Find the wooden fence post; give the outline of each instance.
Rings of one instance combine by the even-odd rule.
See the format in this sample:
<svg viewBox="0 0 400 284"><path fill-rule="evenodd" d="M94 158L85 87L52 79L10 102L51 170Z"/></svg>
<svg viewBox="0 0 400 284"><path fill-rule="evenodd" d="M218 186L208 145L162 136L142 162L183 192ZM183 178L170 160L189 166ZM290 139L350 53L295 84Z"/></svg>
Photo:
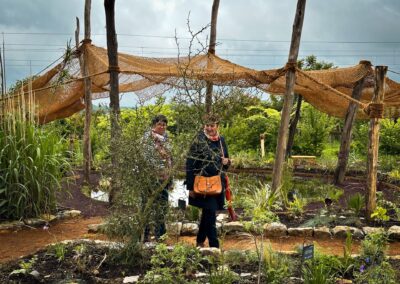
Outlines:
<svg viewBox="0 0 400 284"><path fill-rule="evenodd" d="M295 70L299 49L304 16L306 3L306 0L298 0L295 18L294 22L290 49L288 61L292 66L286 73L286 90L284 98L284 103L281 116L281 122L279 131L274 163L271 190L275 193L280 187L282 182L283 166L285 158L288 136L288 132L290 113L292 108L294 95L293 93L295 81Z"/></svg>
<svg viewBox="0 0 400 284"><path fill-rule="evenodd" d="M371 214L376 208L376 200L377 178L377 165L378 161L379 139L380 120L383 116L383 104L385 89L385 77L387 70L387 66L376 66L375 71L375 84L374 95L372 99L372 103L368 106L370 119L367 165L367 181L366 216L367 220L371 220Z"/></svg>

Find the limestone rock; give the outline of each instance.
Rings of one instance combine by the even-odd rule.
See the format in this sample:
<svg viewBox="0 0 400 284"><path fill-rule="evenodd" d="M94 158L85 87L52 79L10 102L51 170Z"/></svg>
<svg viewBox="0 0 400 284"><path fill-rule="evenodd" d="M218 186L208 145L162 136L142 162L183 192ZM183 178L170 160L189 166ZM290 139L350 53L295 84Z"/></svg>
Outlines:
<svg viewBox="0 0 400 284"><path fill-rule="evenodd" d="M30 219L26 219L23 221L26 225L34 227L39 227L45 225L47 222L45 220L38 218L28 218Z"/></svg>
<svg viewBox="0 0 400 284"><path fill-rule="evenodd" d="M106 225L106 223L101 223L99 224L89 224L88 227L88 233L94 233L92 234L102 233Z"/></svg>
<svg viewBox="0 0 400 284"><path fill-rule="evenodd" d="M216 220L220 222L224 223L229 221L229 217L228 215L224 213L221 213L217 215Z"/></svg>
<svg viewBox="0 0 400 284"><path fill-rule="evenodd" d="M242 232L244 231L244 227L242 223L240 222L234 221L236 222L229 222L224 224L223 226L223 230L228 234L232 234L238 232Z"/></svg>
<svg viewBox="0 0 400 284"><path fill-rule="evenodd" d="M367 235L375 233L384 232L384 228L380 227L363 227L362 230L363 231L365 235Z"/></svg>
<svg viewBox="0 0 400 284"><path fill-rule="evenodd" d="M388 229L389 239L392 240L400 240L400 226L392 226Z"/></svg>
<svg viewBox="0 0 400 284"><path fill-rule="evenodd" d="M182 226L182 222L173 222L171 223L167 223L166 227L167 233L170 236L179 236L181 234Z"/></svg>
<svg viewBox="0 0 400 284"><path fill-rule="evenodd" d="M264 235L268 237L279 237L286 236L287 234L287 229L286 225L283 224L278 222L274 222L272 223L268 223L264 225Z"/></svg>
<svg viewBox="0 0 400 284"><path fill-rule="evenodd" d="M212 256L216 257L220 256L221 252L222 251L218 248L212 247L208 248L200 248L199 250L203 257L204 256Z"/></svg>
<svg viewBox="0 0 400 284"><path fill-rule="evenodd" d="M297 228L288 228L288 234L289 236L304 237L312 237L313 235L313 231L314 231L312 227L301 227Z"/></svg>
<svg viewBox="0 0 400 284"><path fill-rule="evenodd" d="M332 232L335 237L342 238L346 238L347 234L347 231L350 231L353 237L354 238L358 239L362 239L364 236L363 232L359 229L354 227L346 226L336 226L336 227L332 229Z"/></svg>
<svg viewBox="0 0 400 284"><path fill-rule="evenodd" d="M181 235L190 236L192 236L197 235L199 228L199 227L197 223L185 223L182 225L181 234Z"/></svg>
<svg viewBox="0 0 400 284"><path fill-rule="evenodd" d="M139 282L139 278L140 276L138 275L136 276L130 276L126 277L123 279L123 283L135 283Z"/></svg>
<svg viewBox="0 0 400 284"><path fill-rule="evenodd" d="M15 230L17 230L21 228L24 224L23 222L19 221L13 221L9 222L4 222L0 223L0 231Z"/></svg>
<svg viewBox="0 0 400 284"><path fill-rule="evenodd" d="M331 232L329 228L324 226L325 227L320 227L314 228L314 237L317 238L325 239L327 238L331 238L332 236Z"/></svg>
<svg viewBox="0 0 400 284"><path fill-rule="evenodd" d="M72 218L77 217L81 215L81 211L77 210L66 210L59 213L59 218L61 219L68 218Z"/></svg>

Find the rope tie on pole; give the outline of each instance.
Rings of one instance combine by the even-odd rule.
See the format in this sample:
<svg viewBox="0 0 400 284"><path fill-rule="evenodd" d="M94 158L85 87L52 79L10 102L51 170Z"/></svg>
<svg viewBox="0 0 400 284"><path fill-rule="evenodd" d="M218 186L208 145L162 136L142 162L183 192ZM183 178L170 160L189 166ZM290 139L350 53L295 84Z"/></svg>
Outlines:
<svg viewBox="0 0 400 284"><path fill-rule="evenodd" d="M86 44L90 44L93 42L91 41L93 40L86 38L82 40L82 44L84 45Z"/></svg>
<svg viewBox="0 0 400 284"><path fill-rule="evenodd" d="M118 72L119 74L120 70L119 66L109 66L108 69L108 73L113 72L111 71Z"/></svg>
<svg viewBox="0 0 400 284"><path fill-rule="evenodd" d="M284 69L287 71L290 71L288 70L295 72L297 68L297 63L295 62L287 62L285 65Z"/></svg>
<svg viewBox="0 0 400 284"><path fill-rule="evenodd" d="M384 104L382 103L369 103L365 109L364 107L364 112L371 118L377 118L381 119L383 118L384 110Z"/></svg>

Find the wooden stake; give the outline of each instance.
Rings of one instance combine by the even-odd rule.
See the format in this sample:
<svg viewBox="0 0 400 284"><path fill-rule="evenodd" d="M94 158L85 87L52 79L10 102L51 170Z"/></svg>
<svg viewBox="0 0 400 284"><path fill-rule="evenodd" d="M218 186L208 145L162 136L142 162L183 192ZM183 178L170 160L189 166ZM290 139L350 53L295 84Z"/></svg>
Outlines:
<svg viewBox="0 0 400 284"><path fill-rule="evenodd" d="M282 182L283 166L285 158L286 149L288 137L288 130L290 115L293 103L293 92L295 81L295 69L290 69L286 74L286 89L283 108L281 116L281 121L278 138L273 171L273 179L271 188L272 192L276 192L280 187ZM296 13L294 22L290 49L288 63L296 65L299 49L302 29L306 4L306 0L298 0Z"/></svg>
<svg viewBox="0 0 400 284"><path fill-rule="evenodd" d="M265 134L260 134L260 141L261 153L261 157L264 158L265 156Z"/></svg>
<svg viewBox="0 0 400 284"><path fill-rule="evenodd" d="M218 12L219 4L220 0L214 0L212 8L211 23L211 29L209 46L208 53L211 54L215 54L216 40L216 29ZM205 98L206 113L210 113L212 109L212 99L213 85L211 82L207 82L206 87L206 100Z"/></svg>
<svg viewBox="0 0 400 284"><path fill-rule="evenodd" d="M119 90L119 81L118 77L119 73L118 68L118 46L115 25L115 0L104 0L105 14L106 18L107 46L109 63L110 83L110 107L111 111L110 115L111 121L111 133L110 148L111 160L113 168L117 170L117 152L116 143L119 139L120 133L119 119L120 113ZM111 205L115 200L115 196L118 190L116 183L112 181L111 184L111 190L109 196L109 201Z"/></svg>
<svg viewBox="0 0 400 284"><path fill-rule="evenodd" d="M90 184L91 155L90 127L91 123L92 107L91 84L91 78L87 76L89 75L88 60L88 55L86 47L90 43L91 31L90 15L91 9L91 0L85 0L84 23L84 34L83 53L80 57L79 60L81 68L81 74L84 78L84 90L85 112L84 130L83 141L83 151L84 165L83 163L84 181L85 183ZM76 18L77 22L77 27L75 33L75 41L78 49L79 43L79 20L80 19Z"/></svg>
<svg viewBox="0 0 400 284"><path fill-rule="evenodd" d="M376 117L370 117L369 138L368 148L367 167L367 193L368 191L366 202L367 202L366 215L367 220L371 220L371 215L376 208L376 200L377 178L377 166L378 160L379 140L380 118ZM372 101L374 103L383 103L385 90L385 77L387 70L387 66L376 66L375 71L375 86L374 95Z"/></svg>
<svg viewBox="0 0 400 284"><path fill-rule="evenodd" d="M352 132L352 127L353 129L354 122L358 108L358 104L350 101L345 118L344 125L341 137L341 141L340 148L338 155L338 160L334 175L334 181L333 181L335 185L341 185L344 181L348 159L350 148ZM352 98L358 100L361 98L365 77L358 81L353 89L352 94Z"/></svg>

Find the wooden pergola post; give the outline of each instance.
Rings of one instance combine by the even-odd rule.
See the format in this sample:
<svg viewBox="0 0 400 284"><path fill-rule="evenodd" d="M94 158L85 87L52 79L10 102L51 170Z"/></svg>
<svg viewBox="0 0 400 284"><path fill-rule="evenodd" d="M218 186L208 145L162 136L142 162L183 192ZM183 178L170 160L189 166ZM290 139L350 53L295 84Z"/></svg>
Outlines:
<svg viewBox="0 0 400 284"><path fill-rule="evenodd" d="M288 65L291 65L286 74L286 90L284 98L284 103L281 116L281 122L278 137L272 180L272 192L276 192L280 188L282 181L283 166L284 162L288 138L288 132L290 113L292 108L294 95L293 93L295 81L295 70L299 49L304 16L306 3L306 0L298 0L296 12L293 27L291 43L288 61Z"/></svg>
<svg viewBox="0 0 400 284"><path fill-rule="evenodd" d="M91 43L91 26L90 22L91 4L91 0L85 0L84 23L84 36L83 45L84 43L83 54L82 66L84 81L84 91L85 111L84 134L83 141L84 175L84 181L89 184L90 182L91 156L91 147L90 132L92 109L91 78L87 76L89 75L88 59L88 55L87 50L85 46Z"/></svg>
<svg viewBox="0 0 400 284"><path fill-rule="evenodd" d="M350 149L352 130L358 108L358 104L351 101L348 107L345 118L344 125L341 137L340 149L338 155L338 159L337 166L335 170L333 183L337 185L342 184L344 181L348 159ZM355 83L352 93L352 98L358 100L361 98L365 77ZM363 64L371 64L370 62L366 62Z"/></svg>
<svg viewBox="0 0 400 284"><path fill-rule="evenodd" d="M115 0L104 0L105 14L106 18L107 46L109 64L110 82L110 107L111 111L110 115L111 123L111 133L110 146L111 160L113 168L117 169L117 150L115 142L119 140L120 132L119 118L120 116L119 87L119 81L118 74L119 76L118 55L118 46L115 25ZM111 188L109 196L110 205L114 203L117 190L118 192L117 185L114 181L111 181Z"/></svg>
<svg viewBox="0 0 400 284"><path fill-rule="evenodd" d="M210 39L208 53L214 55L215 53L216 41L216 32L217 20L219 4L220 0L214 0L213 2L211 20L211 26ZM207 82L206 85L206 97L205 99L206 113L210 113L212 108L212 101L213 83L211 82Z"/></svg>
<svg viewBox="0 0 400 284"><path fill-rule="evenodd" d="M367 183L366 216L367 220L371 220L371 214L376 208L376 200L377 178L378 151L379 149L379 138L380 120L383 116L383 104L385 89L385 78L387 70L387 66L376 66L375 71L375 87L372 102L368 107L369 111L370 120L367 165Z"/></svg>

